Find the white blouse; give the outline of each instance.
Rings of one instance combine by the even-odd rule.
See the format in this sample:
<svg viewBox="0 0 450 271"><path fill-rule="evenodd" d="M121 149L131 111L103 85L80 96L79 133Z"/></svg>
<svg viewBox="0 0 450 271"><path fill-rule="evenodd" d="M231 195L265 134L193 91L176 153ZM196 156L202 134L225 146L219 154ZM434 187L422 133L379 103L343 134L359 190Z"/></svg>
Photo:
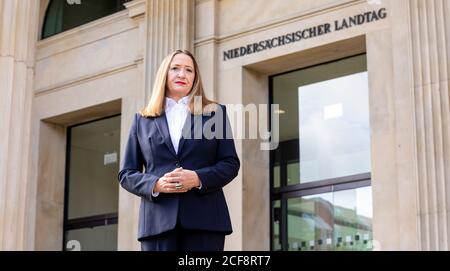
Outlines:
<svg viewBox="0 0 450 271"><path fill-rule="evenodd" d="M182 131L185 121L189 111L188 107L189 97L185 96L177 102L173 99L168 97L165 98L165 111L168 124L169 131L172 143L176 153L178 154L178 149L180 138L181 140Z"/></svg>

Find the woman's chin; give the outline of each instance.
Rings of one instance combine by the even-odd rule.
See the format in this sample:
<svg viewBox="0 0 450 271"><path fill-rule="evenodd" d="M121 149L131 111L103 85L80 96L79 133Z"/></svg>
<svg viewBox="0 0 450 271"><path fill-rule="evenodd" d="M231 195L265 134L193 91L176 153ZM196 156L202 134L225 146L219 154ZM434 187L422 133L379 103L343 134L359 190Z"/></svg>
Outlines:
<svg viewBox="0 0 450 271"><path fill-rule="evenodd" d="M174 89L173 93L178 96L184 97L185 96L190 92L186 89L184 88L182 89Z"/></svg>

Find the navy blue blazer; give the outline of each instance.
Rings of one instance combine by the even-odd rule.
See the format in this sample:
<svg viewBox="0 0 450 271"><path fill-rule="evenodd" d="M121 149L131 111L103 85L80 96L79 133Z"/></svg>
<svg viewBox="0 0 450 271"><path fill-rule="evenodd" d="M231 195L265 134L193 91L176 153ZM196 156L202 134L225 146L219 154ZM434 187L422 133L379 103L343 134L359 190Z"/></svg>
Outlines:
<svg viewBox="0 0 450 271"><path fill-rule="evenodd" d="M226 112L225 106L221 105L223 114L216 114L195 116L189 113L190 123L186 121L183 131L191 131L191 138L182 136L179 143L178 154L174 150L170 137L167 121L165 114L158 117L145 118L136 113L131 127L120 171L118 175L121 186L128 191L142 198L139 213L138 240L174 229L177 222L184 228L191 229L218 231L228 234L232 233L232 228L228 209L222 188L237 176L240 166L240 162L236 152L233 138L224 138L228 131L231 135L231 127ZM198 175L202 184L201 190L194 188L185 193L160 193L158 197L153 197L151 192L157 180L165 174L180 166L184 169L194 170ZM224 137L213 138L203 135L198 139L194 138L194 130L203 128L199 126L214 117L224 118L221 122L223 127L212 126L211 130L219 132L221 128Z"/></svg>

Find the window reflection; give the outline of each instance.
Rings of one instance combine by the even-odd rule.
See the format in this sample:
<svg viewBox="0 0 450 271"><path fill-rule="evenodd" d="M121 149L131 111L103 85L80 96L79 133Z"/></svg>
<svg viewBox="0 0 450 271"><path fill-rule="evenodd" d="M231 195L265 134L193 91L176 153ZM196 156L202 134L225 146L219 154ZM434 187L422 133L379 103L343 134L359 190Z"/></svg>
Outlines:
<svg viewBox="0 0 450 271"><path fill-rule="evenodd" d="M298 198L288 199L288 236L289 250L372 250L372 214L371 187L363 187L363 188L320 194Z"/></svg>
<svg viewBox="0 0 450 271"><path fill-rule="evenodd" d="M334 215L335 219L334 228L335 230L334 235L336 240L340 240L340 242L336 244L336 250L366 250L371 249L372 229L372 191L370 187L365 187L354 190L347 190L334 193L333 201L334 203Z"/></svg>
<svg viewBox="0 0 450 271"><path fill-rule="evenodd" d="M333 215L332 200L332 195L328 193L326 194L321 194L310 197L297 198L288 200L288 236L289 250L319 250L324 246L323 241L332 238L333 227L333 223L332 219ZM318 244L320 241L321 245Z"/></svg>
<svg viewBox="0 0 450 271"><path fill-rule="evenodd" d="M300 166L299 170L301 182L307 182L357 174L361 173L370 172L370 132L369 127L367 71L347 76L299 87L299 140Z"/></svg>
<svg viewBox="0 0 450 271"><path fill-rule="evenodd" d="M272 77L272 95L274 104L279 104L282 114L279 114L280 140L279 148L273 152L273 159L274 165L280 165L281 178L280 185L292 185L370 172L370 135L368 97L368 75L366 67L366 55L357 56Z"/></svg>

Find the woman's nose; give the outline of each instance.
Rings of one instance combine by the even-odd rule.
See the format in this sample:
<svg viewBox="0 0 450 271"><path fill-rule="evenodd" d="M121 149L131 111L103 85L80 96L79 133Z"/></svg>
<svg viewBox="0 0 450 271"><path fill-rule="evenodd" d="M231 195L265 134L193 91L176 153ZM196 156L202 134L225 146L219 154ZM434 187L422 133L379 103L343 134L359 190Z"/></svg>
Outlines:
<svg viewBox="0 0 450 271"><path fill-rule="evenodd" d="M185 77L185 73L184 69L180 69L177 75L179 77L184 78Z"/></svg>

